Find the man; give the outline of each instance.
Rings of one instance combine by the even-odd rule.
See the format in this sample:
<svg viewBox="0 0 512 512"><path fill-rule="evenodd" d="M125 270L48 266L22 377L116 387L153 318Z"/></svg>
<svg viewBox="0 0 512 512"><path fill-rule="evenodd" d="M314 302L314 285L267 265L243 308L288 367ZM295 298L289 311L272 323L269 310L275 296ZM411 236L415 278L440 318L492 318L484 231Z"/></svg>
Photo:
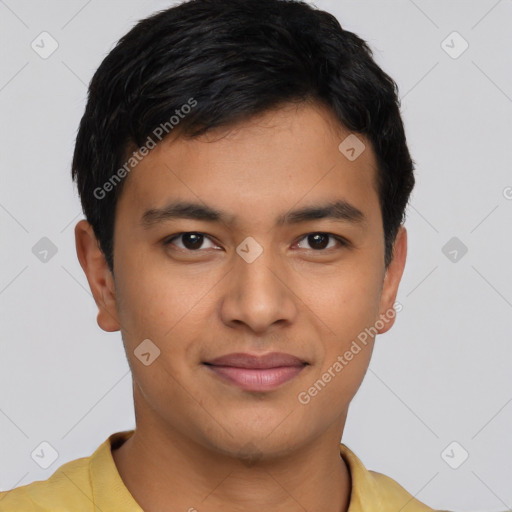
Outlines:
<svg viewBox="0 0 512 512"><path fill-rule="evenodd" d="M62 465L50 479L0 494L1 511L275 511L432 511L388 476L368 470L341 440L350 403L367 371L377 333L385 333L394 324L397 291L406 260L407 242L404 212L414 183L413 164L406 143L394 81L376 65L364 40L343 29L332 15L300 2L280 0L194 0L155 14L137 24L106 57L90 83L88 103L78 131L72 168L86 217L75 228L77 253L99 310L97 320L103 331L120 331L133 377L136 430L112 434L93 455Z"/></svg>

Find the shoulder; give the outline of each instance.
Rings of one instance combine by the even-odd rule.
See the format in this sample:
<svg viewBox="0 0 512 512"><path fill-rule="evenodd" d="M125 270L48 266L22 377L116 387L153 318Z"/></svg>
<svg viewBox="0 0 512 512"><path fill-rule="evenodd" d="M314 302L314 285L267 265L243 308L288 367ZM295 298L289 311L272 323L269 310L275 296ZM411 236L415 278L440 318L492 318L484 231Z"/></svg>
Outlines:
<svg viewBox="0 0 512 512"><path fill-rule="evenodd" d="M83 457L64 464L57 469L47 480L34 482L8 491L0 492L0 512L56 512L62 510L62 506L75 512L88 512L93 510L92 489L89 476L89 465L90 457Z"/></svg>
<svg viewBox="0 0 512 512"><path fill-rule="evenodd" d="M112 455L111 450L121 444L133 434L133 430L112 433L90 456L75 459L62 465L46 481L36 481L24 486L0 493L0 512L92 512L97 510L118 510L142 512L124 485L117 471Z"/></svg>
<svg viewBox="0 0 512 512"><path fill-rule="evenodd" d="M379 488L385 500L388 496L392 499L400 499L402 500L407 499L407 508L404 504L403 512L452 512L447 510L433 509L422 503L413 496L397 482L388 476L371 470L369 472L378 483Z"/></svg>
<svg viewBox="0 0 512 512"><path fill-rule="evenodd" d="M343 442L340 446L341 455L347 464L350 472L352 484L350 507L356 510L378 510L381 512L393 512L397 510L403 510L403 512L446 512L444 511L437 511L423 503L410 493L396 481L387 475L367 469L353 451L350 450ZM349 512L353 509L349 507Z"/></svg>
<svg viewBox="0 0 512 512"><path fill-rule="evenodd" d="M402 504L399 506L404 506L404 511L411 512L443 512L441 511L437 511L421 502L412 495L395 480L388 476L378 472L370 470L369 473L375 483L376 491L380 499L385 503L393 503Z"/></svg>

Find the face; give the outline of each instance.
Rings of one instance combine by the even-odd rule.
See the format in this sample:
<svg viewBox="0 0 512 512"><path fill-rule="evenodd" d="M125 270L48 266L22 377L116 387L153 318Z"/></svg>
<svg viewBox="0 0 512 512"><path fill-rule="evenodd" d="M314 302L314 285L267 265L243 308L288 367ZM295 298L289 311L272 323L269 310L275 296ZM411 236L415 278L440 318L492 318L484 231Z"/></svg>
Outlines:
<svg viewBox="0 0 512 512"><path fill-rule="evenodd" d="M328 111L317 105L283 107L225 130L218 130L200 138L165 140L137 165L127 179L116 210L114 242L114 282L94 242L84 220L76 228L79 257L99 306L98 324L108 332L120 329L133 375L137 422L165 431L226 454L237 454L250 442L264 455L275 455L296 449L334 429L341 435L348 407L367 370L374 342L372 327L383 333L393 325L393 305L405 262L406 234L402 227L395 245L395 256L387 272L384 266L384 236L376 183L376 159L368 141L358 134L366 149L354 160L351 151L340 151L339 146L350 133L340 126Z"/></svg>

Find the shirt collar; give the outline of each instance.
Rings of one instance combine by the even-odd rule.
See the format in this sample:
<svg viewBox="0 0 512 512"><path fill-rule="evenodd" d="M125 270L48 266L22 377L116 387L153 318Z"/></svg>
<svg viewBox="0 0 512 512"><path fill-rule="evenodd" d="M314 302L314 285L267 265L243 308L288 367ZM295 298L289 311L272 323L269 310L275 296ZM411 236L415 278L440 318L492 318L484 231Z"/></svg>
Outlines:
<svg viewBox="0 0 512 512"><path fill-rule="evenodd" d="M92 490L94 505L94 512L108 512L112 510L121 510L124 512L144 512L129 491L120 476L114 461L111 450L124 442L133 434L134 430L129 430L112 434L107 440L98 447L91 457L89 469L89 474Z"/></svg>
<svg viewBox="0 0 512 512"><path fill-rule="evenodd" d="M361 461L345 444L340 443L340 452L341 456L347 465L351 479L351 494L349 503L348 512L360 512L366 510L377 510L376 505L383 505L378 497L378 492L377 483L371 473L366 468Z"/></svg>

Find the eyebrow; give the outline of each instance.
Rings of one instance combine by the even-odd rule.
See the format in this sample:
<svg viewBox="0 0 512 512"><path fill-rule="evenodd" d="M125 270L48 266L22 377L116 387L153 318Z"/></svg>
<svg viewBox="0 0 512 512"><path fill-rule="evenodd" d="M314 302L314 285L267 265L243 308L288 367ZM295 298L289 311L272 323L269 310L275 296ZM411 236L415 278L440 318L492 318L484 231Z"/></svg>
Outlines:
<svg viewBox="0 0 512 512"><path fill-rule="evenodd" d="M166 221L176 219L188 219L211 222L220 222L226 224L232 224L237 217L227 212L203 204L187 201L172 201L162 208L153 208L145 211L141 218L141 225L146 229ZM315 220L325 219L346 222L358 225L366 224L366 217L362 211L345 200L340 199L331 202L309 206L287 212L278 216L276 220L276 226L290 225Z"/></svg>

